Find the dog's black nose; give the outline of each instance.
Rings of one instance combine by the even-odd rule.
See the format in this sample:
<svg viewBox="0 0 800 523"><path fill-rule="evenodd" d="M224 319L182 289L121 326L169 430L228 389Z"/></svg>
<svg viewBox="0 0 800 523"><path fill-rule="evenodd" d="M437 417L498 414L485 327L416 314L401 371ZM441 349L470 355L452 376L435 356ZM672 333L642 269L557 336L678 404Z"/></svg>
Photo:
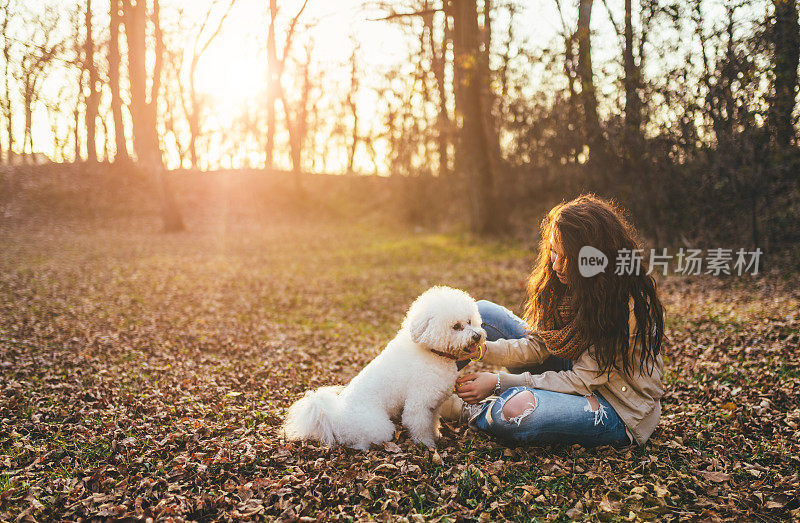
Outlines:
<svg viewBox="0 0 800 523"><path fill-rule="evenodd" d="M481 338L481 335L479 333L475 333L472 338L475 342L479 342Z"/></svg>

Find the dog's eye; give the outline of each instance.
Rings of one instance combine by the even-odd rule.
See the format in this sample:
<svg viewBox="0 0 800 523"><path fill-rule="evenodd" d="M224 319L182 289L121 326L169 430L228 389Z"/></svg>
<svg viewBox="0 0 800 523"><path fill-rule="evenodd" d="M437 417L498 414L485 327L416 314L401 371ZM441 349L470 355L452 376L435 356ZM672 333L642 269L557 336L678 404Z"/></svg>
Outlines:
<svg viewBox="0 0 800 523"><path fill-rule="evenodd" d="M460 322L453 325L453 329L458 331L463 329L463 325Z"/></svg>

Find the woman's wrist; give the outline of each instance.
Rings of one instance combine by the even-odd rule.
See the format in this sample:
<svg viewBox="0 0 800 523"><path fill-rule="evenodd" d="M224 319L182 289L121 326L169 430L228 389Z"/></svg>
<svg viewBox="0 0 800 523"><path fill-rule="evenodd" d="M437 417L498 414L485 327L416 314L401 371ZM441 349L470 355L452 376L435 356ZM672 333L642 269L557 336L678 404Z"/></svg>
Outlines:
<svg viewBox="0 0 800 523"><path fill-rule="evenodd" d="M495 396L499 396L501 393L501 386L500 373L496 373L496 384L493 393Z"/></svg>

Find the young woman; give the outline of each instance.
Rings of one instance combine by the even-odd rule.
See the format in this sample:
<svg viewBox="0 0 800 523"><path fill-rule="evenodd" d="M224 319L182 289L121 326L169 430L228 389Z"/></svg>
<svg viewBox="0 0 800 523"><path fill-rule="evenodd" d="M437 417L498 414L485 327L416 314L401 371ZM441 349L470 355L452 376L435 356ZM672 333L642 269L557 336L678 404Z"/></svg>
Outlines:
<svg viewBox="0 0 800 523"><path fill-rule="evenodd" d="M528 298L523 321L503 307L487 301L478 302L487 337L483 361L507 367L509 372L467 374L457 380L456 391L471 426L513 443L578 443L584 446L644 444L659 422L663 392L661 347L663 335L663 311L654 280L645 269L616 271L618 252L637 250L636 232L614 205L591 194L554 207L542 223L538 262L528 282ZM584 278L578 270L579 251L586 245L602 251L609 261L604 272Z"/></svg>

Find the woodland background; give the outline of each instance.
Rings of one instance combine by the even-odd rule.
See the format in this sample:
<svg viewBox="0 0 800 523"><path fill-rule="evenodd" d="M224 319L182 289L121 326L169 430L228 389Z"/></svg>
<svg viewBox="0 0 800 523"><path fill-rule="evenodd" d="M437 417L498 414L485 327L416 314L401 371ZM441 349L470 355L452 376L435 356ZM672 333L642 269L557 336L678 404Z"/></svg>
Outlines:
<svg viewBox="0 0 800 523"><path fill-rule="evenodd" d="M169 188L173 172L235 170L286 173L301 199L314 192L316 173L343 174L353 180L338 185L381 188L348 200L395 201L392 211L404 222L429 226L457 223L479 233L529 232L552 204L586 190L617 199L629 209L644 236L658 246L759 247L773 253L793 249L799 238L797 112L799 37L797 4L792 1L691 0L467 1L368 2L354 6L352 18L402 33L404 45L378 67L364 62L365 48L385 45L350 32L343 60L335 61L317 42L326 17L307 2L265 0L254 36L259 52L246 59L264 68L257 94L221 118L222 102L198 87L198 66L226 31L237 31L233 14L247 1L219 0L189 4L164 0L88 0L76 3L4 1L0 5L3 71L0 157L7 166L37 163L78 164L71 172L136 168L153 179L153 195L161 204L166 230L182 229L181 196ZM536 39L537 13L549 7L561 24L544 43ZM375 175L394 179L389 192L381 182L365 181ZM17 175L7 173L3 182L11 184Z"/></svg>

